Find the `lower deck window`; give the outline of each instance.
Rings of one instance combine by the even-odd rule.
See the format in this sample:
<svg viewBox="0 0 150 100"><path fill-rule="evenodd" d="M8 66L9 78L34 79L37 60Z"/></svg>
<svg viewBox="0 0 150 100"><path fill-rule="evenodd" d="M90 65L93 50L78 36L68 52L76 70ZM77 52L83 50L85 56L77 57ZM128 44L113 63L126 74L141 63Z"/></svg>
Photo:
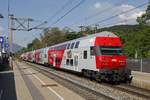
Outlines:
<svg viewBox="0 0 150 100"><path fill-rule="evenodd" d="M84 51L83 54L83 58L86 59L87 59L87 51Z"/></svg>
<svg viewBox="0 0 150 100"><path fill-rule="evenodd" d="M66 65L69 65L69 59L66 60Z"/></svg>
<svg viewBox="0 0 150 100"><path fill-rule="evenodd" d="M73 59L67 59L66 61L66 65L74 66L73 65Z"/></svg>
<svg viewBox="0 0 150 100"><path fill-rule="evenodd" d="M70 65L73 66L73 59L70 59Z"/></svg>

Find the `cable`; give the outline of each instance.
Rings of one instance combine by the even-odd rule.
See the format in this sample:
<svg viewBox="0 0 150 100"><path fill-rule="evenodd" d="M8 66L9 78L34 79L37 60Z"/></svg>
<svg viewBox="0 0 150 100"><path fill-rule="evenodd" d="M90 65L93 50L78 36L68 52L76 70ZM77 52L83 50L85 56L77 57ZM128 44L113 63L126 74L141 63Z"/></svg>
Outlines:
<svg viewBox="0 0 150 100"><path fill-rule="evenodd" d="M124 20L116 21L116 22L110 24L110 23L102 25L103 26L103 28L109 26L110 25L112 26L118 23L123 23L123 22L131 21L132 19L128 19L128 20L125 19ZM118 24L119 25L119 24ZM121 25L121 24L120 25ZM123 24L122 25L123 25Z"/></svg>
<svg viewBox="0 0 150 100"><path fill-rule="evenodd" d="M79 3L72 8L62 16L56 20L56 21L51 24L52 25L54 25L64 18L64 17L70 13L75 9L85 2L87 0L81 0Z"/></svg>
<svg viewBox="0 0 150 100"><path fill-rule="evenodd" d="M60 13L70 4L74 1L72 0L68 0L59 10L54 13L54 15L53 15L49 18L50 20L48 21L51 21L53 19Z"/></svg>
<svg viewBox="0 0 150 100"><path fill-rule="evenodd" d="M98 16L98 15L102 15L101 14L106 12L115 8L116 7L107 7L109 8L105 8L105 9L98 12L94 14L89 16L82 19L78 22L76 22L68 26L72 26L78 23L82 23L80 22L86 20L86 21ZM114 6L118 6L122 4L122 3L128 1L126 0L122 0L122 1L115 4L114 5Z"/></svg>
<svg viewBox="0 0 150 100"><path fill-rule="evenodd" d="M68 0L61 8L54 13L54 15L52 15L49 19L48 17L47 21L45 21L47 24L53 19L60 13L70 4L74 1L72 0ZM45 29L53 28L50 26L46 28Z"/></svg>
<svg viewBox="0 0 150 100"><path fill-rule="evenodd" d="M86 20L88 20L102 14L103 13L110 10L114 9L116 7L107 7L109 8L105 8L105 9L94 14L90 16L86 17ZM119 2L114 5L114 6L118 6L127 1L128 0L123 0Z"/></svg>
<svg viewBox="0 0 150 100"><path fill-rule="evenodd" d="M107 18L99 21L93 24L90 25L94 25L97 24L102 23L109 20L114 18L118 16L132 11L136 9L146 5L147 4L149 3L147 2L142 4L138 6L136 6L136 7L122 12Z"/></svg>

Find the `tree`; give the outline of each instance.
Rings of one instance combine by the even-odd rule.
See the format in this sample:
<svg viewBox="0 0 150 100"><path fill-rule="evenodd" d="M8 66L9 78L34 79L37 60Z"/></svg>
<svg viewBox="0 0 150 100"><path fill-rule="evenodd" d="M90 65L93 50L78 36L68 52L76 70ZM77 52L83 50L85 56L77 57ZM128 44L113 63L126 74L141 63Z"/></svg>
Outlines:
<svg viewBox="0 0 150 100"><path fill-rule="evenodd" d="M42 46L42 45L41 41L37 38L35 38L32 42L31 44L32 48L31 46L32 50L41 48ZM30 44L29 45L30 47Z"/></svg>
<svg viewBox="0 0 150 100"><path fill-rule="evenodd" d="M142 17L137 17L137 21L140 25L144 25L147 24L147 20L150 20L150 1L146 10L146 13L141 16Z"/></svg>

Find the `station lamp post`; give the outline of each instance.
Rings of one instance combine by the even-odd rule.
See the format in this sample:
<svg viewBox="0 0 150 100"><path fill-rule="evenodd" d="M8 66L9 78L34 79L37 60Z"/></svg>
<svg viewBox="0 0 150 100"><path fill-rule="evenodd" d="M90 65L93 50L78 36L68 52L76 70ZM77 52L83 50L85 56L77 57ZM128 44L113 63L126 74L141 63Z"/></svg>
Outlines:
<svg viewBox="0 0 150 100"><path fill-rule="evenodd" d="M1 19L3 19L4 18L2 14L0 14L0 28L1 26Z"/></svg>
<svg viewBox="0 0 150 100"><path fill-rule="evenodd" d="M0 58L2 55L2 43L3 39L1 37L0 39ZM0 28L1 26L1 19L3 19L4 18L2 14L0 14ZM1 36L1 32L0 30L0 34Z"/></svg>

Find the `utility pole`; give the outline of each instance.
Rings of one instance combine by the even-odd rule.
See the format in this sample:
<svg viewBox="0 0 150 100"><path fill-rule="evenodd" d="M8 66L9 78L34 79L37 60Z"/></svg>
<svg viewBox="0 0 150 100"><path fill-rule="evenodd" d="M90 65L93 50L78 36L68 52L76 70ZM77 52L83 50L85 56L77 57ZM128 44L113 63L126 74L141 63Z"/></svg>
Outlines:
<svg viewBox="0 0 150 100"><path fill-rule="evenodd" d="M95 24L94 30L94 34L98 32L97 31L99 25L97 24Z"/></svg>
<svg viewBox="0 0 150 100"><path fill-rule="evenodd" d="M3 45L2 40L1 38L0 49L0 60L2 57L2 53ZM1 19L3 19L4 18L2 14L0 14L0 28L1 26ZM1 32L2 32L0 29L0 34L1 36ZM1 60L0 63L3 63L1 61L3 60Z"/></svg>
<svg viewBox="0 0 150 100"><path fill-rule="evenodd" d="M30 23L32 22L34 22L36 21L30 18L19 18L13 17L15 16L11 14L10 16L9 14L9 38L10 48L10 52L12 52L13 38L13 31L30 31L34 29L41 29L39 30L44 29L46 28L44 27L40 27L48 22L45 21L43 22L40 22L40 24L34 26Z"/></svg>
<svg viewBox="0 0 150 100"><path fill-rule="evenodd" d="M3 19L4 18L2 14L0 14L0 26L1 26L1 19ZM1 31L0 31L1 32ZM0 33L1 34L1 33Z"/></svg>
<svg viewBox="0 0 150 100"><path fill-rule="evenodd" d="M14 15L9 15L9 38L10 50L11 54L12 52L12 48L13 42L12 44L13 38L13 21Z"/></svg>

